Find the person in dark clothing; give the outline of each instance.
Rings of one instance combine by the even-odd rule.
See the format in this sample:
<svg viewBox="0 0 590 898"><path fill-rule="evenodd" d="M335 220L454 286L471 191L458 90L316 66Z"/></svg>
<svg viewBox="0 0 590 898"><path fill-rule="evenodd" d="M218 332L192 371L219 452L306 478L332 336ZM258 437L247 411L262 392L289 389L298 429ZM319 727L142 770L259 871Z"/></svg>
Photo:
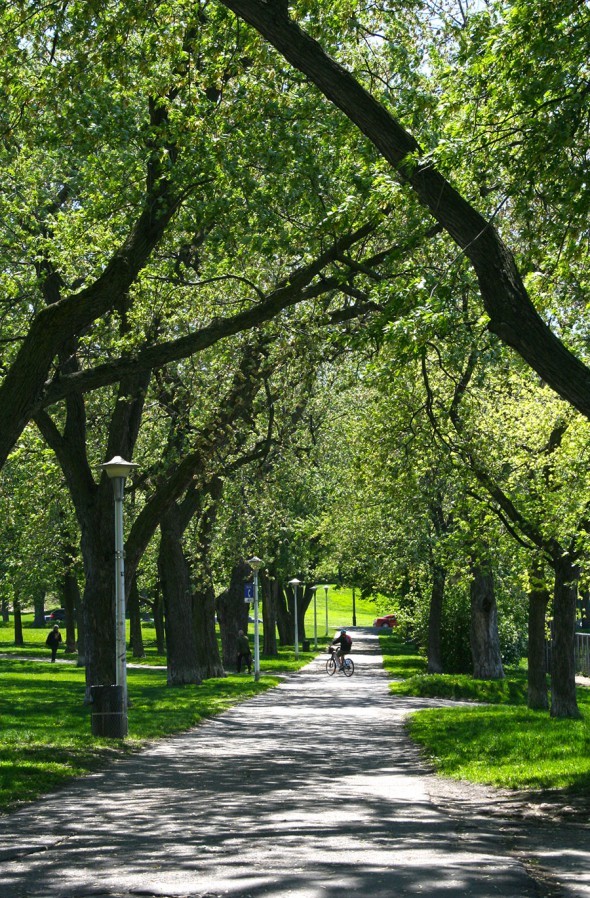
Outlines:
<svg viewBox="0 0 590 898"><path fill-rule="evenodd" d="M62 641L62 637L58 625L56 624L47 636L46 644L51 650L51 662L55 662L58 648Z"/></svg>
<svg viewBox="0 0 590 898"><path fill-rule="evenodd" d="M249 641L243 630L239 630L237 644L238 651L237 658L237 672L241 672L242 660L247 668L248 673L251 673L251 654Z"/></svg>
<svg viewBox="0 0 590 898"><path fill-rule="evenodd" d="M339 667L342 667L344 656L350 651L352 643L351 637L347 634L345 629L342 629L337 637L333 641L331 646L336 646L336 655Z"/></svg>

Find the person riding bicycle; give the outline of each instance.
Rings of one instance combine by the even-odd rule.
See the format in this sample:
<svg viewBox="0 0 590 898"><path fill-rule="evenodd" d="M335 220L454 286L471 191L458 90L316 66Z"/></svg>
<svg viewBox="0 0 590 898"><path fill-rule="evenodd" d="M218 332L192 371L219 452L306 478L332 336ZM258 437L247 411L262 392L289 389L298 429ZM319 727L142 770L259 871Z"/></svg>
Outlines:
<svg viewBox="0 0 590 898"><path fill-rule="evenodd" d="M341 629L339 635L334 640L331 645L336 647L336 657L338 662L339 668L342 668L345 655L350 652L352 641L351 637L347 633L345 629Z"/></svg>

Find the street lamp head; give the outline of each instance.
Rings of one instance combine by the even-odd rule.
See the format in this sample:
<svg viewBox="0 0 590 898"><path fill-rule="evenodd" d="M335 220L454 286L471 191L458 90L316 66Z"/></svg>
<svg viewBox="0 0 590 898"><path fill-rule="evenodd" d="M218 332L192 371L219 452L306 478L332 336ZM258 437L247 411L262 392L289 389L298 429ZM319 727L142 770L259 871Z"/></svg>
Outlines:
<svg viewBox="0 0 590 898"><path fill-rule="evenodd" d="M105 471L110 479L119 478L126 478L137 466L137 464L128 462L120 456L114 456L111 460L100 465L100 468Z"/></svg>
<svg viewBox="0 0 590 898"><path fill-rule="evenodd" d="M302 581L296 578L292 578L288 583L290 585L296 587L300 585Z"/></svg>
<svg viewBox="0 0 590 898"><path fill-rule="evenodd" d="M257 557L258 556L254 556L247 561L247 562L254 571L258 571L263 564L263 560Z"/></svg>

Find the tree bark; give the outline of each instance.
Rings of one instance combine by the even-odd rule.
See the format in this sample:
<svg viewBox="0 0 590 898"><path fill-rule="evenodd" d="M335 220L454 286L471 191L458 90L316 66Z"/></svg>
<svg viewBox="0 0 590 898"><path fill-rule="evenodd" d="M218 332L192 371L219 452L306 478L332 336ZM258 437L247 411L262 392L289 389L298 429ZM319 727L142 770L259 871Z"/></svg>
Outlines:
<svg viewBox="0 0 590 898"><path fill-rule="evenodd" d="M33 626L36 628L45 628L45 601L46 591L44 587L37 587L35 591L33 599L34 605L34 617Z"/></svg>
<svg viewBox="0 0 590 898"><path fill-rule="evenodd" d="M166 655L166 640L165 631L164 608L164 602L160 583L157 584L153 605L153 610L154 626L156 634L156 650L159 655Z"/></svg>
<svg viewBox="0 0 590 898"><path fill-rule="evenodd" d="M289 611L287 592L286 592L278 578L273 581L274 587L275 602L277 611L277 625L279 636L279 642L281 646L293 645L294 641L294 625L292 616Z"/></svg>
<svg viewBox="0 0 590 898"><path fill-rule="evenodd" d="M130 624L130 645L133 658L145 658L145 652L141 619L140 600L136 577L134 577L130 587L129 598L127 604L127 608Z"/></svg>
<svg viewBox="0 0 590 898"><path fill-rule="evenodd" d="M262 597L263 625L263 655L268 658L271 657L278 657L278 652L276 631L277 627L277 604L276 599L277 585L277 581L269 579L267 576L261 573L260 580L260 585Z"/></svg>
<svg viewBox="0 0 590 898"><path fill-rule="evenodd" d="M193 601L189 571L182 547L182 530L178 508L174 505L163 515L160 525L161 538L158 559L158 568L165 609L166 642L167 646L167 681L169 686L200 683L201 679L198 673L193 614Z"/></svg>
<svg viewBox="0 0 590 898"><path fill-rule="evenodd" d="M76 631L76 625L78 610L80 603L80 592L74 566L74 551L72 546L66 544L64 548L63 565L64 563L63 584L63 594L65 615L66 619L65 650L66 653L75 653L77 648Z"/></svg>
<svg viewBox="0 0 590 898"><path fill-rule="evenodd" d="M477 679L502 679L504 675L500 651L496 603L493 574L490 568L482 562L476 562L472 565L471 598L471 646L473 661L473 676Z"/></svg>
<svg viewBox="0 0 590 898"><path fill-rule="evenodd" d="M440 564L433 562L432 567L432 584L429 613L428 630L427 665L428 673L439 674L443 672L441 645L442 617L446 576L446 569Z"/></svg>
<svg viewBox="0 0 590 898"><path fill-rule="evenodd" d="M577 586L579 573L569 554L563 553L560 558L555 558L553 564L555 576L551 662L551 704L550 713L552 717L578 719L581 715L577 704L575 674L575 631Z"/></svg>
<svg viewBox="0 0 590 898"><path fill-rule="evenodd" d="M24 642L22 622L21 607L20 600L15 596L13 601L14 619L14 646L24 646Z"/></svg>
<svg viewBox="0 0 590 898"><path fill-rule="evenodd" d="M546 637L545 633L547 608L550 600L550 595L546 585L542 562L536 560L531 567L530 576L528 627L528 691L527 704L530 709L537 710L548 710L549 706L547 684L546 651Z"/></svg>
<svg viewBox="0 0 590 898"><path fill-rule="evenodd" d="M194 597L194 625L196 645L197 666L199 674L202 680L226 676L218 647L215 624L215 595L211 580L206 585L196 590Z"/></svg>
<svg viewBox="0 0 590 898"><path fill-rule="evenodd" d="M248 605L244 600L244 585L251 575L251 568L244 559L240 559L233 568L229 587L217 597L216 605L221 637L223 666L225 670L231 669L235 671L237 658L237 639L240 628L247 634L248 628Z"/></svg>

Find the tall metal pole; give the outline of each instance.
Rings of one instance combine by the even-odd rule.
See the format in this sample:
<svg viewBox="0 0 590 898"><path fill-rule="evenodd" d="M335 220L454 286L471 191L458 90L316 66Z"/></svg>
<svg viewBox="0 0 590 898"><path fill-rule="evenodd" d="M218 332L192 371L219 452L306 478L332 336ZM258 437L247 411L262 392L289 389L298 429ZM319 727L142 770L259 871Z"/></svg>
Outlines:
<svg viewBox="0 0 590 898"><path fill-rule="evenodd" d="M297 589L301 582L297 578L293 578L288 584L292 586L294 594L294 621L295 655L296 661L299 657L299 645L298 622L297 595Z"/></svg>
<svg viewBox="0 0 590 898"><path fill-rule="evenodd" d="M254 571L254 652L254 678L257 682L260 678L260 661L259 638L259 624L258 601L258 571L256 568Z"/></svg>
<svg viewBox="0 0 590 898"><path fill-rule="evenodd" d="M134 463L128 462L120 456L115 456L108 462L103 463L100 467L113 483L115 515L115 685L119 688L121 700L120 712L110 710L99 715L108 731L96 734L115 736L123 739L128 733L127 711L128 703L126 655L124 546L123 529L123 504L125 479L137 467ZM114 721L109 720L111 716L115 717Z"/></svg>
<svg viewBox="0 0 590 898"><path fill-rule="evenodd" d="M124 544L123 539L123 508L124 486L125 479L121 477L113 477L113 483L115 506L115 609L116 629L115 633L116 655L116 685L121 687L123 714L127 708L127 679L126 656L125 603Z"/></svg>
<svg viewBox="0 0 590 898"><path fill-rule="evenodd" d="M295 636L295 655L296 661L299 657L299 645L298 622L297 593L297 584L295 584L294 589L294 614Z"/></svg>
<svg viewBox="0 0 590 898"><path fill-rule="evenodd" d="M254 678L257 682L260 678L260 658L259 635L258 586L258 571L264 562L259 558L255 556L247 560L253 571L254 577Z"/></svg>
<svg viewBox="0 0 590 898"><path fill-rule="evenodd" d="M317 634L317 591L318 587L314 585L313 589L314 607L314 648L317 652L318 647Z"/></svg>
<svg viewBox="0 0 590 898"><path fill-rule="evenodd" d="M356 589L354 585L353 587L352 600L352 620L353 626L357 627L356 626Z"/></svg>
<svg viewBox="0 0 590 898"><path fill-rule="evenodd" d="M329 586L325 585L324 587L325 593L325 624L326 630L325 635L328 636L329 631L328 608L328 592Z"/></svg>

